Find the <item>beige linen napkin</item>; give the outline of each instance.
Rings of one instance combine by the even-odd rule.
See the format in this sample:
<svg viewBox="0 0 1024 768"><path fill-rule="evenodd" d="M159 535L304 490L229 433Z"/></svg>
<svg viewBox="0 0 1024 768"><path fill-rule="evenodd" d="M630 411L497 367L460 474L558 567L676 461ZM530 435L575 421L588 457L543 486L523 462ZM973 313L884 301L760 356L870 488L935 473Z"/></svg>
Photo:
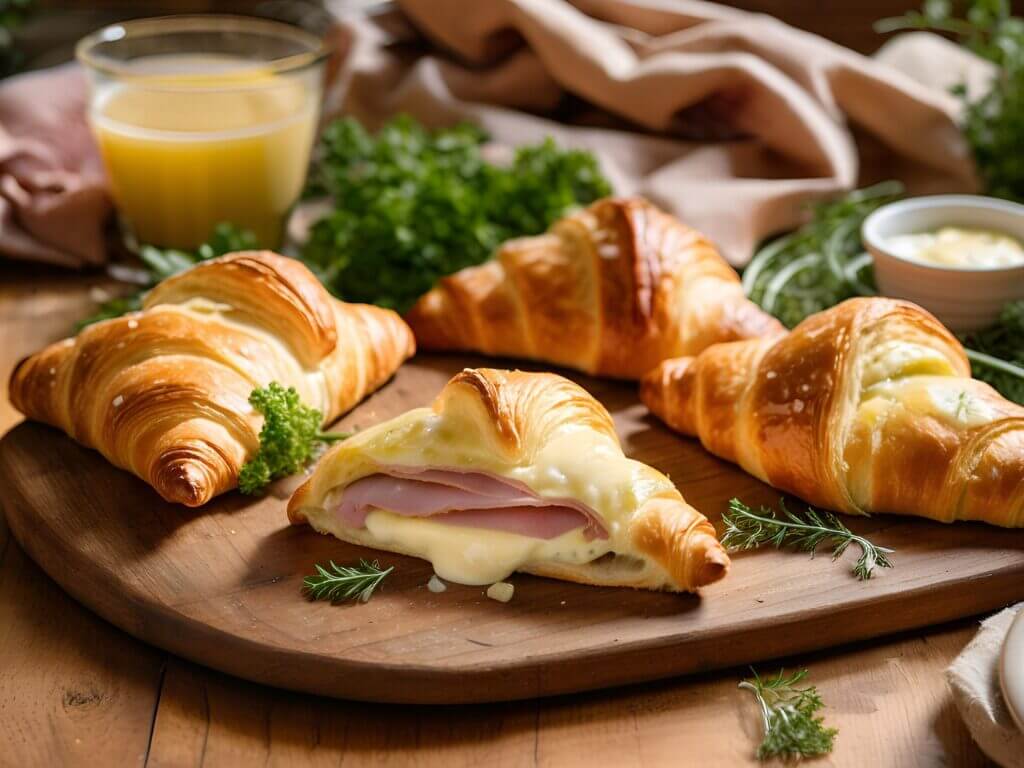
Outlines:
<svg viewBox="0 0 1024 768"><path fill-rule="evenodd" d="M942 88L931 87L896 69L769 18L706 2L642 0L491 0L471 4L458 0L399 0L413 30L431 43L423 55L396 42L395 26L344 15L344 1L331 5L340 17L350 51L339 89L328 102L328 110L348 112L374 124L401 110L435 125L461 118L480 121L500 143L513 144L554 135L561 143L596 150L619 193L642 193L709 235L734 265L744 265L761 238L799 224L808 200L882 178L902 178L913 192L971 191L976 187L969 153L954 122L959 103ZM963 65L965 54L957 50L953 59L930 56L931 68L945 72ZM914 61L905 51L892 62Z"/></svg>
<svg viewBox="0 0 1024 768"><path fill-rule="evenodd" d="M966 76L975 81L985 65L937 37L917 35L876 61L768 17L695 0L480 0L401 0L399 10L368 17L364 8L347 0L327 0L339 23L329 34L343 55L325 99L325 117L351 114L373 126L402 111L434 126L469 118L482 124L498 143L510 146L551 136L564 145L594 149L619 194L642 193L708 234L734 265L745 265L759 240L800 223L808 201L882 178L902 178L914 193L974 190L973 164L954 120L959 104L944 88ZM0 83L0 254L77 265L102 259L102 223L109 210L95 149L84 122L85 86L76 69L61 68Z"/></svg>
<svg viewBox="0 0 1024 768"><path fill-rule="evenodd" d="M1024 768L1024 734L1018 729L1004 703L1001 695L998 668L1002 645L1010 626L1018 611L1024 609L1024 603L1020 603L984 620L978 633L948 668L946 674L957 708L975 741L988 756L1004 768Z"/></svg>

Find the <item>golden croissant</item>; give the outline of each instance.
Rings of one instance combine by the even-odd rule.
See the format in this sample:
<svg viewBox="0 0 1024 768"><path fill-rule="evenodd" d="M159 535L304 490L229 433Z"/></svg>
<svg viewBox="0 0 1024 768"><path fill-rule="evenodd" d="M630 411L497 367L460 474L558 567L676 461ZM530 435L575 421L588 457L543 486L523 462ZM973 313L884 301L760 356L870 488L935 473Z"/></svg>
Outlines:
<svg viewBox="0 0 1024 768"><path fill-rule="evenodd" d="M693 357L667 361L643 379L640 399L673 429L698 437L710 452L738 464L759 479L816 505L849 513L901 513L942 521L977 520L1005 527L1024 527L1024 408L1006 400L987 384L970 378L970 365L958 340L925 310L904 301L864 298L851 300L812 316L781 337L722 344Z"/></svg>
<svg viewBox="0 0 1024 768"><path fill-rule="evenodd" d="M547 234L505 242L493 260L444 278L406 314L421 349L478 351L488 355L540 360L598 375L636 380L666 358L696 354L713 343L761 336L782 331L782 325L745 298L737 275L703 236L644 200L605 198L555 223Z"/></svg>
<svg viewBox="0 0 1024 768"><path fill-rule="evenodd" d="M241 466L257 452L262 418L247 402L251 391L272 381L295 387L304 403L319 409L329 423L383 383L415 349L411 332L396 313L374 307L342 303L332 298L300 262L268 252L240 252L203 263L156 286L145 298L143 311L92 325L75 337L54 344L23 361L12 374L9 391L13 405L27 417L56 426L82 444L99 450L110 462L139 476L167 500L195 507L236 486Z"/></svg>
<svg viewBox="0 0 1024 768"><path fill-rule="evenodd" d="M624 456L608 412L584 389L558 375L482 369L462 371L449 381L430 408L416 409L356 434L327 453L291 500L287 511L293 523L308 521L315 529L349 542L427 559L441 578L465 584L490 584L517 570L589 584L690 591L724 577L730 562L709 521L686 502L669 479L651 467Z"/></svg>

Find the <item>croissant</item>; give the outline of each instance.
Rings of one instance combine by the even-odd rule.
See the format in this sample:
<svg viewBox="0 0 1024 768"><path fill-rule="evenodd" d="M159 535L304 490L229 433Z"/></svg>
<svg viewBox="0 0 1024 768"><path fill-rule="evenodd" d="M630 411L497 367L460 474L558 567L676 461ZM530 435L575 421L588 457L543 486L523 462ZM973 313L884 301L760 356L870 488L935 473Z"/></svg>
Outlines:
<svg viewBox="0 0 1024 768"><path fill-rule="evenodd" d="M696 354L713 343L762 336L784 330L778 322L745 298L737 275L704 237L643 199L604 199L555 223L547 234L506 242L491 261L444 278L415 304L406 317L422 350L473 350L489 355L541 360L596 375L636 380L665 358Z"/></svg>
<svg viewBox="0 0 1024 768"><path fill-rule="evenodd" d="M624 456L607 410L581 387L555 374L466 369L450 379L430 408L415 409L357 434L330 450L289 502L288 513L292 523L308 522L317 530L348 542L428 559L440 577L463 584L490 584L519 571L590 584L690 591L724 577L730 561L708 520L685 502L671 481L653 468Z"/></svg>
<svg viewBox="0 0 1024 768"><path fill-rule="evenodd" d="M735 463L763 481L819 506L851 513L901 513L943 521L976 520L1007 527L1024 527L1024 408L1006 400L987 384L970 378L970 366L959 341L925 310L907 302L878 298L852 299L808 318L785 336L717 345L694 357L665 361L641 381L641 400L674 430L697 436L710 452Z"/></svg>
<svg viewBox="0 0 1024 768"><path fill-rule="evenodd" d="M295 387L304 403L318 408L329 423L383 383L414 350L413 336L399 316L391 311L334 300L302 263L268 252L240 252L203 263L156 286L145 299L143 311L88 326L78 336L55 343L21 362L10 379L12 405L28 417L57 427L82 444L99 450L110 462L139 476L168 501L195 507L236 486L240 468L258 449L262 418L247 402L252 389L275 381Z"/></svg>

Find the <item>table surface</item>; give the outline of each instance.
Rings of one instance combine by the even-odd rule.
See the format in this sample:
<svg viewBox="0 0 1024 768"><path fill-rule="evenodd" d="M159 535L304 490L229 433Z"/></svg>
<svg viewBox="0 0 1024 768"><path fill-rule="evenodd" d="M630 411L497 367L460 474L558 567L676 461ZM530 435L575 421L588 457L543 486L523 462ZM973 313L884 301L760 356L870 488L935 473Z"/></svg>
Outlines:
<svg viewBox="0 0 1024 768"><path fill-rule="evenodd" d="M0 752L0 765L248 765L440 766L599 765L631 766L728 765L752 763L760 726L751 696L735 687L746 669L559 698L489 705L439 707L376 705L332 700L271 689L208 670L141 643L89 613L61 591L19 548L0 514ZM955 711L943 672L976 630L976 618L932 629L761 665L761 671L806 665L826 704L826 720L840 729L833 755L817 764L843 766L988 765ZM16 360L47 342L61 338L111 285L103 278L0 267L0 432L20 420L7 401L7 377Z"/></svg>

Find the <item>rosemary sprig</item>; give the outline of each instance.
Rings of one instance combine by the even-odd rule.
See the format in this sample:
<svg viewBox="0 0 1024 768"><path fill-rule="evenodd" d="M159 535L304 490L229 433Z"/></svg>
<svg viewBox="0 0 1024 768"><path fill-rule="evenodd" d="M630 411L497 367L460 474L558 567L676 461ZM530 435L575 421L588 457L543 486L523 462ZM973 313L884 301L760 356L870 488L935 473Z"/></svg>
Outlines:
<svg viewBox="0 0 1024 768"><path fill-rule="evenodd" d="M303 587L312 600L328 600L335 602L350 600L368 601L383 579L393 571L394 565L382 570L377 560L370 563L361 558L359 566L340 566L331 561L328 569L318 564L314 564L318 574L304 578Z"/></svg>
<svg viewBox="0 0 1024 768"><path fill-rule="evenodd" d="M824 727L822 716L814 716L824 705L814 686L796 687L808 674L808 670L802 669L787 677L783 668L773 677L762 678L751 668L753 676L739 683L739 688L749 690L754 694L760 707L763 721L764 737L756 752L758 760L765 760L774 757L812 757L826 754L832 751L837 729Z"/></svg>
<svg viewBox="0 0 1024 768"><path fill-rule="evenodd" d="M825 541L833 547L833 560L838 559L852 543L861 549L861 555L852 570L859 580L871 579L875 567L892 568L892 563L886 556L894 551L874 544L867 539L852 532L833 513L817 511L809 507L805 519L789 511L781 499L780 506L784 517L779 517L775 511L762 506L757 513L734 497L729 503L729 509L722 517L727 530L721 541L726 548L732 550L748 550L771 544L777 548L789 546L812 553Z"/></svg>

